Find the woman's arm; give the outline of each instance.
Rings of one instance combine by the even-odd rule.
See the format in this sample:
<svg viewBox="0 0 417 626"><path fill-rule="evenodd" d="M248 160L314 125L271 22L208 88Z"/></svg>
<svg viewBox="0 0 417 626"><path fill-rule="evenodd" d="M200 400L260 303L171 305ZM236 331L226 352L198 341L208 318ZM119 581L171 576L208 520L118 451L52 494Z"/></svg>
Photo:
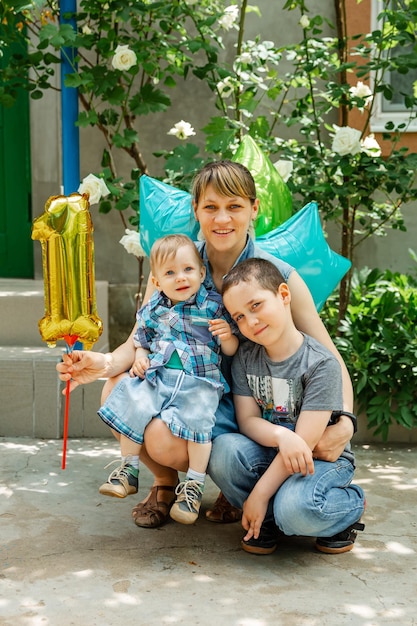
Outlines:
<svg viewBox="0 0 417 626"><path fill-rule="evenodd" d="M63 361L57 364L56 368L59 374L59 378L63 381L71 380L70 387L70 391L73 391L78 385L92 382L100 378L112 378L130 369L135 357L135 349L133 341L133 336L136 329L136 325L126 342L122 344L112 352L107 354L90 351L82 351L74 350L72 353L63 355Z"/></svg>
<svg viewBox="0 0 417 626"><path fill-rule="evenodd" d="M296 326L299 330L313 337L334 354L338 360L342 369L343 391L343 402L345 410L353 412L353 388L349 373L345 364L339 352L334 344L317 311L311 294L306 284L297 272L293 271L290 276L288 283L291 293L291 310L293 319Z"/></svg>
<svg viewBox="0 0 417 626"><path fill-rule="evenodd" d="M70 354L64 354L62 363L57 364L56 368L59 374L59 378L63 381L71 380L70 387L70 392L81 384L86 384L94 381L100 378L112 378L130 369L135 359L136 350L134 345L133 338L137 327L136 322L127 340L112 352L106 354L90 351L79 351L75 350ZM149 276L143 304L147 302L155 290L151 277Z"/></svg>
<svg viewBox="0 0 417 626"><path fill-rule="evenodd" d="M296 271L292 271L288 282L291 292L291 309L294 322L298 329L313 337L332 352L338 360L342 369L343 395L343 405L345 410L353 412L353 388L349 373L343 360L318 314L311 294L306 284ZM338 423L327 428L314 450L314 456L322 460L331 461L336 461L353 435L353 426L351 421L347 416L342 416Z"/></svg>

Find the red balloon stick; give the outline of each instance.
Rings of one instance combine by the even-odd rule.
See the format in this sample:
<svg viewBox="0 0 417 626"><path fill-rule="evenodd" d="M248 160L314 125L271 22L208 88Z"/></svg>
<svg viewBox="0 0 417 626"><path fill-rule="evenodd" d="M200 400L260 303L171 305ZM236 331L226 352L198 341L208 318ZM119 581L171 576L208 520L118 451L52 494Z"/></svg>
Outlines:
<svg viewBox="0 0 417 626"><path fill-rule="evenodd" d="M66 467L66 453L67 449L68 429L69 414L70 394L70 385L71 381L69 379L66 384L66 391L65 408L64 417L63 438L63 442L62 463L61 468L64 470ZM78 339L78 335L65 335L64 338L67 344L67 353L71 353L73 349L74 344Z"/></svg>

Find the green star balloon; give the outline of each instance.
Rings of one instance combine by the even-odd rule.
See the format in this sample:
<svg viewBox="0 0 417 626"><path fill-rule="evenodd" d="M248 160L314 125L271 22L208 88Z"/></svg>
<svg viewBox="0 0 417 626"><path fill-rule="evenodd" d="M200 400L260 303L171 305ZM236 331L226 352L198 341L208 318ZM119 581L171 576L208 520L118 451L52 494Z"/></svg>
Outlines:
<svg viewBox="0 0 417 626"><path fill-rule="evenodd" d="M257 194L260 201L258 216L255 222L255 230L257 237L269 232L291 217L292 213L292 198L289 190L286 184L270 160L261 150L251 136L244 136L240 145L233 158L234 161L246 166L249 170L254 178L256 184Z"/></svg>

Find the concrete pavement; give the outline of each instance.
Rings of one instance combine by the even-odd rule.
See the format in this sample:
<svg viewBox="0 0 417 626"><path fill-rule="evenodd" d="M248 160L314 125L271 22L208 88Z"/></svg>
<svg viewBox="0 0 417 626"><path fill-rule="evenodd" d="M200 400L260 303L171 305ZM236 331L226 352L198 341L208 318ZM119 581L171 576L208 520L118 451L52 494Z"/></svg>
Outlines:
<svg viewBox="0 0 417 626"><path fill-rule="evenodd" d="M137 528L131 520L130 510L146 493L151 484L151 475L142 468L140 494L121 501L101 496L97 488L109 475L104 465L118 457L118 447L112 439L69 439L66 470L61 470L62 441L0 437L0 626L289 626L384 625L409 626L417 623L417 447L410 445L356 445L358 483L367 491L366 530L360 533L353 552L336 556L322 554L314 551L314 540L307 538L287 538L273 555L258 558L240 550L241 524L217 525L206 521L203 514L195 525L185 526L171 522L160 529L149 530ZM205 492L203 509L209 508L217 496L217 488L210 481Z"/></svg>

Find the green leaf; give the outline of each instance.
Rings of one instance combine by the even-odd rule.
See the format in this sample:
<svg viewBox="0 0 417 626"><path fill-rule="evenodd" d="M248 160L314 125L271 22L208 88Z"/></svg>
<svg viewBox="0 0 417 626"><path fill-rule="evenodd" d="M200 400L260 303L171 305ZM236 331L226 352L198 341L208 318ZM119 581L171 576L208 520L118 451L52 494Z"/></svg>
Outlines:
<svg viewBox="0 0 417 626"><path fill-rule="evenodd" d="M158 112L165 111L171 103L170 98L160 90L149 84L141 88L139 92L131 98L129 105L130 109L134 115L145 115L154 112Z"/></svg>
<svg viewBox="0 0 417 626"><path fill-rule="evenodd" d="M112 203L108 200L101 200L99 206L99 212L103 214L108 214L112 209Z"/></svg>
<svg viewBox="0 0 417 626"><path fill-rule="evenodd" d="M221 153L225 156L237 132L227 126L227 120L223 118L213 117L207 126L202 129L206 134L206 148L208 152Z"/></svg>
<svg viewBox="0 0 417 626"><path fill-rule="evenodd" d="M113 143L115 147L120 148L124 147L128 147L134 144L138 141L138 135L136 131L128 129L124 129L123 135L116 133L113 137Z"/></svg>
<svg viewBox="0 0 417 626"><path fill-rule="evenodd" d="M76 73L66 74L65 76L64 83L66 87L78 88L82 83L81 77L80 77L78 73L74 72Z"/></svg>
<svg viewBox="0 0 417 626"><path fill-rule="evenodd" d="M198 155L199 151L199 147L189 141L185 144L181 145L174 149L170 155L166 160L165 167L166 172L173 171L179 173L183 177L194 173L203 166L204 160Z"/></svg>
<svg viewBox="0 0 417 626"><path fill-rule="evenodd" d="M42 98L43 96L43 92L40 90L35 90L31 92L30 97L34 100L38 100Z"/></svg>
<svg viewBox="0 0 417 626"><path fill-rule="evenodd" d="M76 125L82 128L84 128L90 125L93 126L98 123L98 116L96 111L92 110L90 111L81 111L79 114L78 119L76 123Z"/></svg>

